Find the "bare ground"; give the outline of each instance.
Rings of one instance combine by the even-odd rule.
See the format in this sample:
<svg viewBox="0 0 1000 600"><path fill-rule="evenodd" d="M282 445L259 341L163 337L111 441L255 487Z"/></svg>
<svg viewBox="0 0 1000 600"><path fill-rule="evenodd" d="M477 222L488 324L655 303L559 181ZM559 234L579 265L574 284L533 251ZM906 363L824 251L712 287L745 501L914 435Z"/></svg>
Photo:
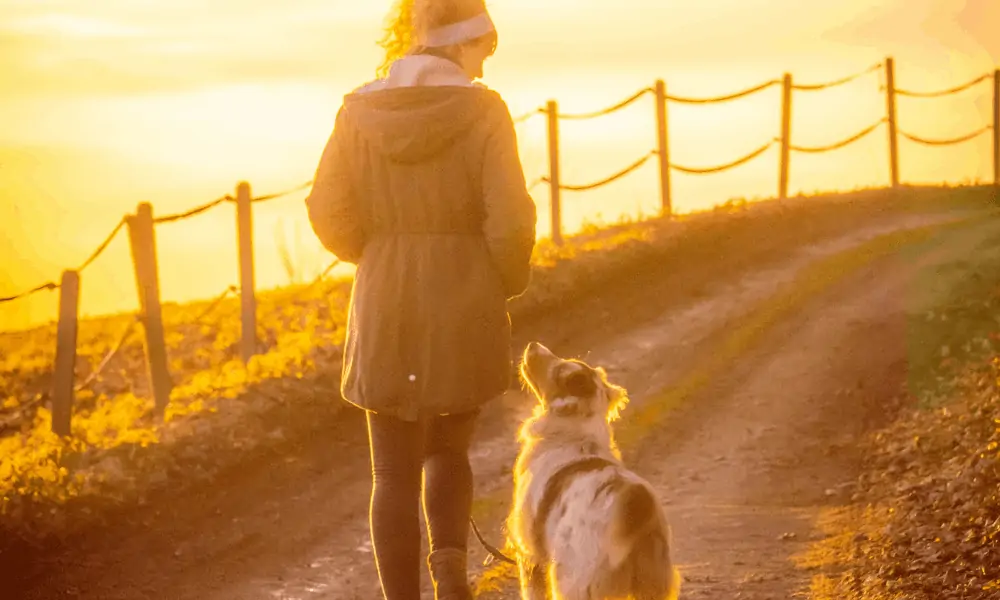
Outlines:
<svg viewBox="0 0 1000 600"><path fill-rule="evenodd" d="M856 465L850 444L860 432L890 417L906 371L905 324L901 301L918 263L889 258L867 266L770 326L736 361L706 375L704 385L626 449L626 459L660 488L674 521L676 553L685 575L684 597L787 598L804 588L809 574L795 569L790 560L814 534L813 519L818 509L844 493ZM272 454L267 464L251 473L230 473L196 498L181 497L134 512L105 535L90 535L27 565L21 574L5 573L5 598L169 599L380 598L367 532L368 459L362 418L352 410L325 435L295 443L295 450ZM560 321L521 336L541 339L559 353L581 356L608 367L611 376L629 388L634 403L623 419L696 373L725 347L744 318L782 293L780 289L816 260L850 249L880 234L939 221L941 217L912 215L802 249L764 270L725 285L704 287L681 303L658 302L671 288L691 282L663 278L643 280L578 305ZM480 524L489 537L499 541L501 517L509 494L516 425L531 407L528 398L512 392L485 415L474 454ZM512 582L493 571L494 589L482 597L515 598ZM952 254L955 249L921 259L929 262ZM474 545L472 565L484 554Z"/></svg>

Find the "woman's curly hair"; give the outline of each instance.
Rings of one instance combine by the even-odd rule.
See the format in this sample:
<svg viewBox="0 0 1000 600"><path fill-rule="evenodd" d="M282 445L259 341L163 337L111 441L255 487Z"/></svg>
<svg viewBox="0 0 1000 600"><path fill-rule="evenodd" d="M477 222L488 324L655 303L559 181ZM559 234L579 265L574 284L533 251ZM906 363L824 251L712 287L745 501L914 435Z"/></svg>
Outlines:
<svg viewBox="0 0 1000 600"><path fill-rule="evenodd" d="M383 36L379 42L385 53L384 60L377 70L377 76L383 78L387 76L392 63L412 52L416 47L416 41L420 34L434 28L458 22L472 17L486 9L484 0L397 0L386 21Z"/></svg>
<svg viewBox="0 0 1000 600"><path fill-rule="evenodd" d="M383 78L387 76L392 63L409 53L413 45L414 39L413 16L414 0L398 0L388 18L384 30L383 35L378 44L386 52L382 63L377 70L378 77Z"/></svg>

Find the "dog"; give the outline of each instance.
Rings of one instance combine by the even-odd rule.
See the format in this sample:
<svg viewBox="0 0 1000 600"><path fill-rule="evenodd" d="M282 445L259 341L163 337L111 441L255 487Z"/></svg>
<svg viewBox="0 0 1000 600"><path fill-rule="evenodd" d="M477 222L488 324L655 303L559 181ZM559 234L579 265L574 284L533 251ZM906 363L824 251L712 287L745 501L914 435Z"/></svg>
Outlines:
<svg viewBox="0 0 1000 600"><path fill-rule="evenodd" d="M680 575L671 558L670 528L651 484L624 466L610 426L628 402L626 390L609 382L605 371L574 359L561 359L541 344L532 341L525 349L520 368L521 380L539 401L531 417L522 424L518 436L520 448L514 469L514 499L506 525L517 557L522 600L606 600L610 599L675 600L680 592Z"/></svg>

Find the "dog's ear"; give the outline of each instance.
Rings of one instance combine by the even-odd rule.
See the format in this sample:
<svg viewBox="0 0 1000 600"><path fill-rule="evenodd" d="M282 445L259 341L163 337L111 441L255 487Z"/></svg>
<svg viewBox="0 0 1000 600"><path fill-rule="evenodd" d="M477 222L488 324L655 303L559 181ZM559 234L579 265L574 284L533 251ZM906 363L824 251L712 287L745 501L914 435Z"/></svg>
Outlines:
<svg viewBox="0 0 1000 600"><path fill-rule="evenodd" d="M609 382L604 368L597 367L595 370L599 376L603 391L607 398L607 418L608 422L613 422L619 418L621 412L628 403L628 397L626 389Z"/></svg>

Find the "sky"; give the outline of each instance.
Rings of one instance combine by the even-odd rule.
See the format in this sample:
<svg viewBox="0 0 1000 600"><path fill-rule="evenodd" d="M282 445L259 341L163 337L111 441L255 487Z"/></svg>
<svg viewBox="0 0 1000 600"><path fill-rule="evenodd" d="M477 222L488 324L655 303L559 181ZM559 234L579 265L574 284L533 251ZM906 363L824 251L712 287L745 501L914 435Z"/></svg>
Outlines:
<svg viewBox="0 0 1000 600"><path fill-rule="evenodd" d="M122 217L141 201L151 201L157 214L181 211L230 192L244 179L260 194L292 187L310 179L343 95L372 77L381 57L376 43L389 3L383 0L211 0L0 0L0 221L0 297L58 278L62 269L78 265ZM671 93L690 97L726 94L790 73L798 83L822 82L860 71L890 55L895 58L897 86L917 90L945 89L996 69L1000 56L1000 8L996 0L620 0L612 4L590 0L490 0L489 5L500 34L499 52L487 64L484 82L502 93L515 115L530 111L552 97L568 112L593 110L615 102L663 77ZM711 106L670 105L671 159L684 165L707 166L729 162L775 137L780 128L780 89L773 87L750 98ZM167 302L212 296L236 281L235 218L226 204L195 219L157 229L162 295ZM602 120L561 123L563 182L583 183L601 179L651 150L655 142L653 102L648 98ZM258 285L265 288L316 275L332 259L311 236L300 193L260 206L254 214ZM792 143L819 146L847 137L885 115L878 71L828 92L798 92L793 99ZM881 129L847 149L817 156L793 154L791 192L884 185L888 178L885 130ZM948 99L899 99L900 128L925 137L950 138L990 123L990 85L986 83ZM674 176L675 205L682 211L704 208L733 197L768 197L776 192L777 153L773 148L748 165L715 176ZM652 164L598 192L563 194L566 228L657 210L657 175ZM917 183L992 178L988 135L959 146L928 149L901 141L902 179ZM81 309L84 315L135 309L137 302L124 235L83 276ZM0 329L19 328L54 319L58 294L42 293L27 300L0 305ZM546 174L545 120L536 116L518 129L527 179ZM549 232L547 188L536 188L541 234ZM279 258L281 244L288 244L297 272L289 275Z"/></svg>

